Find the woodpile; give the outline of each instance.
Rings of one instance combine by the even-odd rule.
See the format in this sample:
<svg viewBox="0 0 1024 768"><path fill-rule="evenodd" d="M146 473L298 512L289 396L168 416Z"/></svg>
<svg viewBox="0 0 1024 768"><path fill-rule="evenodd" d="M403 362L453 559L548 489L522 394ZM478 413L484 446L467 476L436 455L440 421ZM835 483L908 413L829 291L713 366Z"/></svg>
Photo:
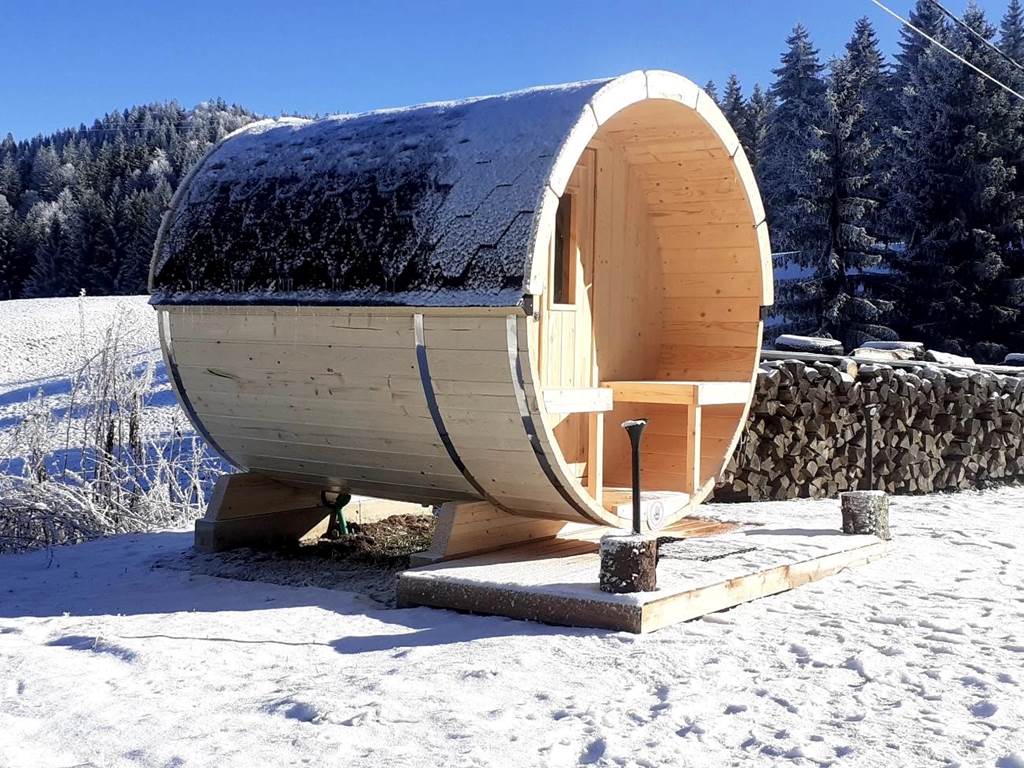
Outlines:
<svg viewBox="0 0 1024 768"><path fill-rule="evenodd" d="M832 497L844 491L866 488L866 405L878 404L873 431L873 488L894 493L922 493L978 487L989 483L1024 478L1024 376L1003 375L982 370L970 371L945 369L932 365L899 367L880 364L856 365L846 359L837 364L787 360L761 363L751 410L745 431L714 495L718 501L752 501L809 497Z"/></svg>

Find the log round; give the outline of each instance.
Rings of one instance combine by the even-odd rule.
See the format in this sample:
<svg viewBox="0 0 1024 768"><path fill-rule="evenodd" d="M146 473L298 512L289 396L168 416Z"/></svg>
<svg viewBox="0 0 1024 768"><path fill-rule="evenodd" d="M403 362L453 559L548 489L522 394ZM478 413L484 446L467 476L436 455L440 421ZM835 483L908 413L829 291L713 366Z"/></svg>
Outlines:
<svg viewBox="0 0 1024 768"><path fill-rule="evenodd" d="M731 455L749 407L762 342L761 307L772 303L770 247L759 192L739 141L713 100L690 81L673 73L649 70L610 79L533 89L496 96L313 120L285 119L256 122L220 141L180 184L159 232L150 277L167 370L188 416L214 449L240 468L291 484L419 503L478 500L526 517L621 526L630 509L629 444L619 422L646 417L642 486L669 525L704 500Z"/></svg>

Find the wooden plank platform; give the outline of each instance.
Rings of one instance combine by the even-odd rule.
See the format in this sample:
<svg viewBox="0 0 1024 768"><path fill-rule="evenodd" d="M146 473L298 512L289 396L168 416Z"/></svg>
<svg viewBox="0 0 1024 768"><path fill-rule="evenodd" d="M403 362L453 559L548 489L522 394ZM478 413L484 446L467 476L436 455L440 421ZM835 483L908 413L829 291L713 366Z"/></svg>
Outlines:
<svg viewBox="0 0 1024 768"><path fill-rule="evenodd" d="M873 536L846 536L837 530L749 527L723 534L714 521L701 521L706 527L695 536L714 534L715 548L749 549L708 561L661 557L658 567L658 591L619 596L601 592L597 585L599 556L595 539L551 539L405 571L399 576L397 589L399 606L423 605L558 624L644 633L784 591L883 556L892 544Z"/></svg>

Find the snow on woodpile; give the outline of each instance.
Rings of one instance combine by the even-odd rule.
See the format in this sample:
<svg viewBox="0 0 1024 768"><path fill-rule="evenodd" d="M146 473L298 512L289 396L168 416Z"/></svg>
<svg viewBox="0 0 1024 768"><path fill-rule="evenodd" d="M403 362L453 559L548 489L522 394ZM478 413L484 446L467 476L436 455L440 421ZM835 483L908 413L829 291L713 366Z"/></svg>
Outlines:
<svg viewBox="0 0 1024 768"><path fill-rule="evenodd" d="M924 344L920 342L910 341L877 341L867 341L861 344L861 348L881 350L884 351L905 351L913 353L910 359L924 359L926 350Z"/></svg>
<svg viewBox="0 0 1024 768"><path fill-rule="evenodd" d="M256 123L227 138L204 159L178 192L158 241L153 278L154 302L193 303L287 302L345 304L466 305L514 305L522 298L534 218L557 153L594 93L608 81L592 81L469 100L305 121L293 119Z"/></svg>
<svg viewBox="0 0 1024 768"><path fill-rule="evenodd" d="M782 334L775 339L774 346L776 350L824 354L842 355L844 351L842 342L831 338L803 336L792 334Z"/></svg>

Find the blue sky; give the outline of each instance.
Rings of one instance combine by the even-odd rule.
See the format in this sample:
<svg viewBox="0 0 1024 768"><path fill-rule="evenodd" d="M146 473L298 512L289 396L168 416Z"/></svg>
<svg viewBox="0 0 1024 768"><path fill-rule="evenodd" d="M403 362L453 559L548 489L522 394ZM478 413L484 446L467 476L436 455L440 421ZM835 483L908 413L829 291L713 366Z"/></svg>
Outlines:
<svg viewBox="0 0 1024 768"><path fill-rule="evenodd" d="M10 131L19 139L92 120L106 112L140 103L174 99L187 106L217 95L265 114L344 112L485 94L529 86L617 74L637 68L672 68L703 84L709 78L721 83L734 70L748 90L754 81L769 82L789 29L799 20L808 27L824 58L842 48L857 17L867 15L874 21L886 51L895 49L898 23L866 0L677 0L673 2L628 2L559 0L376 2L249 0L89 2L58 0L0 0L0 45L6 69L0 84L0 136ZM997 21L1006 0L981 0L980 5ZM905 15L913 0L886 0L887 4ZM945 0L958 13L966 0Z"/></svg>

